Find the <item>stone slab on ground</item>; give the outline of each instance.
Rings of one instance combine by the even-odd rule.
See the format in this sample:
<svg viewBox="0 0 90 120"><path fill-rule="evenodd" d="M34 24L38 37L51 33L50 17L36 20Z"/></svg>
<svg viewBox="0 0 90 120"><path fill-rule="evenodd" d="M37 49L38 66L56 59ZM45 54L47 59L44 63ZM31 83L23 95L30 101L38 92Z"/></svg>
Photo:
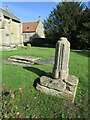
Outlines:
<svg viewBox="0 0 90 120"><path fill-rule="evenodd" d="M16 59L8 58L8 62L9 61L20 63L30 64L31 62L23 60Z"/></svg>
<svg viewBox="0 0 90 120"><path fill-rule="evenodd" d="M9 60L3 60L2 62L5 64L10 64L19 66L28 67L32 65L30 64L34 64L35 61L41 58L37 57L31 56L26 56L14 55L15 56L11 56L7 59Z"/></svg>
<svg viewBox="0 0 90 120"><path fill-rule="evenodd" d="M42 92L47 94L56 96L60 97L65 98L72 101L73 102L74 102L75 94L76 94L77 86L79 81L78 78L72 75L69 75L67 82L65 80L55 79L51 78L51 75L50 77L48 76L44 76L40 77L40 84L37 83L36 89L41 91ZM72 78L73 80L74 81L71 80Z"/></svg>
<svg viewBox="0 0 90 120"><path fill-rule="evenodd" d="M23 60L24 61L34 62L39 59L41 59L39 57L29 56L24 56L16 55L14 56L10 56L11 59Z"/></svg>
<svg viewBox="0 0 90 120"><path fill-rule="evenodd" d="M44 64L48 64L46 65L53 64L54 64L54 58L52 57L45 60L37 60L40 59L33 56L22 56L24 57L20 56L22 57L16 56L11 56L7 59L9 60L3 60L1 61L5 64L10 64L19 66L28 67L32 65L30 64L42 64L40 65ZM34 62L32 61L31 63L31 60L36 60Z"/></svg>
<svg viewBox="0 0 90 120"><path fill-rule="evenodd" d="M32 65L28 64L16 62L5 60L1 61L5 64L18 66L29 67Z"/></svg>

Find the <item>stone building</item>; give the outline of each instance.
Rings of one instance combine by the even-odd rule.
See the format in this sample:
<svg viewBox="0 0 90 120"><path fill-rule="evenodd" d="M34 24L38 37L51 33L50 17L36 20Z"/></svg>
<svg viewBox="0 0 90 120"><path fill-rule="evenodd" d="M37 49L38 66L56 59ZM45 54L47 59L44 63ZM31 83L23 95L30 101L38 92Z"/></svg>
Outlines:
<svg viewBox="0 0 90 120"><path fill-rule="evenodd" d="M24 42L32 40L34 38L45 38L44 30L41 20L41 16L39 16L39 21L35 22L28 22L22 23L22 27L23 35Z"/></svg>
<svg viewBox="0 0 90 120"><path fill-rule="evenodd" d="M7 6L6 5L6 10L5 10L1 8L0 9L0 48L3 49L11 48L19 46L23 46L23 42L22 29L22 25L20 19L18 18L8 10Z"/></svg>

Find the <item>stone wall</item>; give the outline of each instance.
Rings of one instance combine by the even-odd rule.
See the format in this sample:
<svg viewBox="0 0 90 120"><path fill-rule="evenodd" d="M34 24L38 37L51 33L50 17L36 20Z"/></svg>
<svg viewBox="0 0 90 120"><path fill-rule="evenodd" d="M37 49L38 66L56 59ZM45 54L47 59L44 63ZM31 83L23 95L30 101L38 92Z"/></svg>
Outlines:
<svg viewBox="0 0 90 120"><path fill-rule="evenodd" d="M8 19L3 16L2 19L2 21L0 21L0 37L1 35L0 47L2 44L2 48L9 47L23 46L23 42L22 31L22 27L21 23L13 21L14 20Z"/></svg>

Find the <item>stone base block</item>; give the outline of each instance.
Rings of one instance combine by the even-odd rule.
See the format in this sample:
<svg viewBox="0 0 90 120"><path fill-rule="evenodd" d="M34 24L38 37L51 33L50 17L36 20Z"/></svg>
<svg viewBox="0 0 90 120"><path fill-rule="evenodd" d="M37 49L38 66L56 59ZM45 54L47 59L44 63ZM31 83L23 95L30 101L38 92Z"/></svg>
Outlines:
<svg viewBox="0 0 90 120"><path fill-rule="evenodd" d="M65 98L72 101L73 103L74 101L77 88L78 82L79 81L78 78L72 75L69 75L67 79L66 80L54 79L48 76L42 76L40 79L40 84L37 83L36 89L41 91L42 93L46 93L47 94L56 96L60 97Z"/></svg>

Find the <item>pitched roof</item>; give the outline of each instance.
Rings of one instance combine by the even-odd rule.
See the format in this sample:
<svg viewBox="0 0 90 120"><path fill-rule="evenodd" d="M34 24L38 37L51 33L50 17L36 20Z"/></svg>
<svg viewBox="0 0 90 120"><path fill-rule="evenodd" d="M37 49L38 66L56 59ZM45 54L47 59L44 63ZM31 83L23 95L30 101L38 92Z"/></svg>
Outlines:
<svg viewBox="0 0 90 120"><path fill-rule="evenodd" d="M28 33L35 32L37 27L39 23L40 22L24 22L26 23L22 23L22 29L23 33Z"/></svg>
<svg viewBox="0 0 90 120"><path fill-rule="evenodd" d="M4 16L16 21L21 22L20 19L13 14L8 10L3 10L5 9L0 8L0 12L2 12Z"/></svg>

